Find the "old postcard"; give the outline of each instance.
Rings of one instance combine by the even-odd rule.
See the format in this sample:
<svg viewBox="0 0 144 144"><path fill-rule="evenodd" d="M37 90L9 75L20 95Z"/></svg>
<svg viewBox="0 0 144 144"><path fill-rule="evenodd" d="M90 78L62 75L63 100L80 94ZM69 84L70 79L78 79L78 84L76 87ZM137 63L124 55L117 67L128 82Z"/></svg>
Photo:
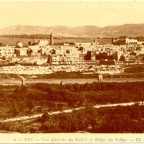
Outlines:
<svg viewBox="0 0 144 144"><path fill-rule="evenodd" d="M4 1L0 1L0 16L1 20L0 25L0 134L0 142L3 143L113 143L131 143L140 143L144 142L144 51L144 1Z"/></svg>

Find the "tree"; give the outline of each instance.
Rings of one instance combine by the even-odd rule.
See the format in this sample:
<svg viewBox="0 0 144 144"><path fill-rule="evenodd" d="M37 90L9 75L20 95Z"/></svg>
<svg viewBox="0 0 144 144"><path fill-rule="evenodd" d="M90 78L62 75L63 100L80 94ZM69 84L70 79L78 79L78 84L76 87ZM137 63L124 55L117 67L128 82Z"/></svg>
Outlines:
<svg viewBox="0 0 144 144"><path fill-rule="evenodd" d="M27 99L27 106L29 110L29 112L34 108L35 104L33 100L29 99L28 101Z"/></svg>
<svg viewBox="0 0 144 144"><path fill-rule="evenodd" d="M29 41L28 44L30 47L32 45L31 41Z"/></svg>
<svg viewBox="0 0 144 144"><path fill-rule="evenodd" d="M144 104L144 93L142 88L140 91L140 95L142 103L142 107Z"/></svg>
<svg viewBox="0 0 144 144"><path fill-rule="evenodd" d="M124 55L121 55L120 59L118 60L121 61L125 61L125 59Z"/></svg>
<svg viewBox="0 0 144 144"><path fill-rule="evenodd" d="M13 116L17 116L18 115L20 111L19 106L17 102L14 102L13 105L12 110L12 114Z"/></svg>
<svg viewBox="0 0 144 144"><path fill-rule="evenodd" d="M45 112L44 113L41 117L41 118L38 119L38 121L43 123L47 121L50 117L47 111Z"/></svg>

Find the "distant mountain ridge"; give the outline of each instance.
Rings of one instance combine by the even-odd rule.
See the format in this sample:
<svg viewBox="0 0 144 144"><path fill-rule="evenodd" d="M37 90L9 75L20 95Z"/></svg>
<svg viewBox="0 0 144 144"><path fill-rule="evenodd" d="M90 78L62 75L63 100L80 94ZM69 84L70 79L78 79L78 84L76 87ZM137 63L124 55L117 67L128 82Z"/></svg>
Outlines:
<svg viewBox="0 0 144 144"><path fill-rule="evenodd" d="M16 25L2 29L0 31L0 35L5 35L18 34L16 35L25 34L50 34L51 32L56 36L75 37L118 37L122 35L126 35L132 37L140 36L144 36L144 24L126 24L122 25L117 25L113 26L99 27L91 25L75 27L57 26L45 27L47 26L38 26L20 25Z"/></svg>

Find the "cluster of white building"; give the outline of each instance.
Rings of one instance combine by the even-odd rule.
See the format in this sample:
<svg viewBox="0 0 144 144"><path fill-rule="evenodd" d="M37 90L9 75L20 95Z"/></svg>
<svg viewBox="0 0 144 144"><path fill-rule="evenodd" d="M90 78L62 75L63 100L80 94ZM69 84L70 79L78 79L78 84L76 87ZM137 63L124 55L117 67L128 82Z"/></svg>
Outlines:
<svg viewBox="0 0 144 144"><path fill-rule="evenodd" d="M126 38L125 44L118 45L110 44L100 45L95 42L89 43L76 43L73 45L65 44L67 45L49 45L49 42L46 40L41 40L37 41L33 44L31 44L25 47L21 42L17 43L16 46L4 46L0 47L0 59L5 57L6 61L9 60L9 62L19 64L31 64L42 65L40 66L24 66L20 65L8 66L4 66L0 67L0 73L23 74L48 74L59 71L74 72L83 72L81 73L92 71L90 72L105 74L115 74L123 72L123 69L119 67L119 64L127 63L131 61L138 63L143 63L144 57L144 47L143 43L139 43L134 39L130 39ZM109 61L113 65L107 65ZM107 64L103 66L103 62ZM49 66L42 66L46 64Z"/></svg>
<svg viewBox="0 0 144 144"><path fill-rule="evenodd" d="M1 59L3 57L9 57L7 58L12 57L14 57L14 46L4 46L0 47L0 55Z"/></svg>
<svg viewBox="0 0 144 144"><path fill-rule="evenodd" d="M114 64L121 62L126 62L130 61L137 62L143 62L144 59L142 58L144 54L144 42L140 42L135 39L125 38L127 37L122 37L119 39L113 40L113 42L122 42L122 44L120 45L111 44L101 45L96 42L88 43L76 43L73 45L65 44L67 45L50 45L48 41L49 40L37 40L32 44L27 45L29 46L22 46L24 45L20 42L17 43L16 46L4 46L0 47L0 58L8 60L11 62L23 63L27 63L43 65L43 64L48 63L51 65L59 65L70 64L68 65L77 64L101 64L101 62L105 62L106 63L110 61Z"/></svg>

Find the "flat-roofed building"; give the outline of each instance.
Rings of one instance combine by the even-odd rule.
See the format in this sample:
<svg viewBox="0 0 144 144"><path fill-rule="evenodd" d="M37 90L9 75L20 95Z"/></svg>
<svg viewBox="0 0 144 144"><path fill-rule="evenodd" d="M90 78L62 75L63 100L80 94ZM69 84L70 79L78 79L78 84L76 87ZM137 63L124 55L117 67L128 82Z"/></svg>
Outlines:
<svg viewBox="0 0 144 144"><path fill-rule="evenodd" d="M10 57L14 57L14 47L12 46L3 46L1 47L0 48L0 57L6 57L6 58Z"/></svg>
<svg viewBox="0 0 144 144"><path fill-rule="evenodd" d="M125 43L128 44L137 44L138 42L138 40L136 39L125 38Z"/></svg>
<svg viewBox="0 0 144 144"><path fill-rule="evenodd" d="M15 48L15 52L16 56L28 56L28 47L25 47L21 48Z"/></svg>

